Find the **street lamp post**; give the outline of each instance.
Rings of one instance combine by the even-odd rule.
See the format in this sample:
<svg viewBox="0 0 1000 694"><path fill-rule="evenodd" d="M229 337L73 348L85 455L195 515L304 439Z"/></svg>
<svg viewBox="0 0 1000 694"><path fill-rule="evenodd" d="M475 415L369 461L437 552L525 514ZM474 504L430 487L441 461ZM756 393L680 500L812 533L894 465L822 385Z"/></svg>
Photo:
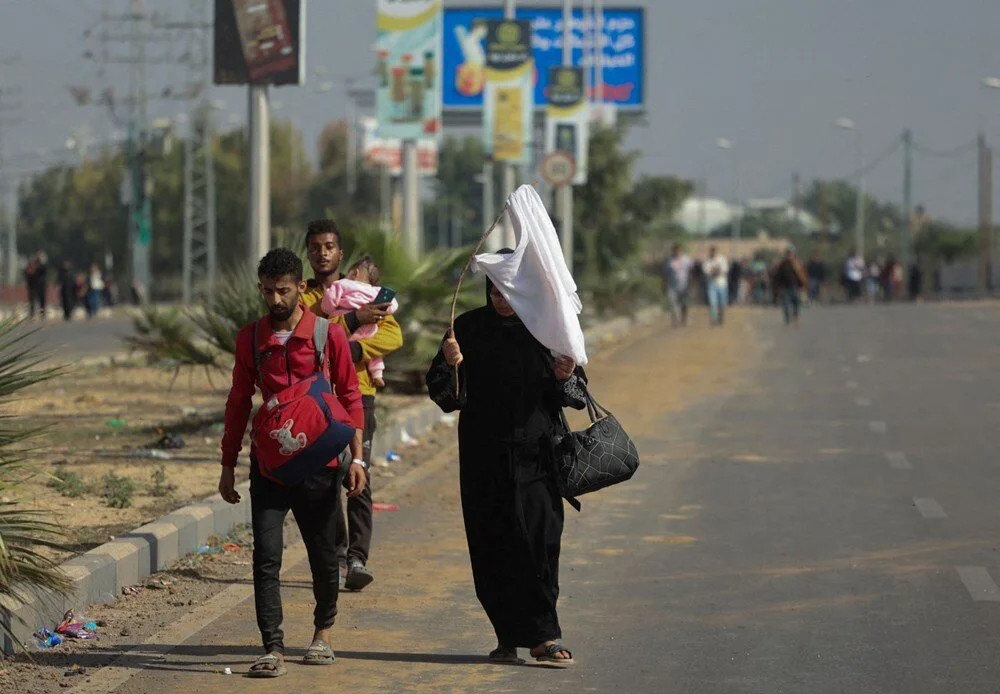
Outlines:
<svg viewBox="0 0 1000 694"><path fill-rule="evenodd" d="M865 209L864 198L863 145L861 132L856 123L850 118L842 117L833 122L836 127L846 131L853 131L856 136L855 142L856 150L855 154L856 166L856 209L855 232L855 244L859 258L864 256L865 234L865 219L864 215Z"/></svg>
<svg viewBox="0 0 1000 694"><path fill-rule="evenodd" d="M740 238L743 210L741 199L741 181L733 141L722 137L716 139L716 146L720 149L728 151L733 180L734 200L734 211L730 222L731 230L731 240L730 257L734 256L736 252L736 245Z"/></svg>

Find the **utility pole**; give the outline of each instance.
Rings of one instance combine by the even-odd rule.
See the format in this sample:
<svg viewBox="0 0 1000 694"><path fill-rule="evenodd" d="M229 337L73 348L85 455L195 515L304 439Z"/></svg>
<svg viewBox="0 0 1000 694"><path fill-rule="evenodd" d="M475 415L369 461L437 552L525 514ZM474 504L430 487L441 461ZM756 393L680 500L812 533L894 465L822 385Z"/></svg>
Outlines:
<svg viewBox="0 0 1000 694"><path fill-rule="evenodd" d="M574 234L573 185L570 181L559 187L558 194L559 215L561 222L561 242L564 259L569 270L572 275L574 260ZM572 0L563 0L563 28L562 61L564 67L572 66Z"/></svg>
<svg viewBox="0 0 1000 694"><path fill-rule="evenodd" d="M112 118L118 126L126 128L125 160L126 164L122 190L122 201L128 208L127 250L129 257L129 272L131 283L141 301L148 300L152 282L151 269L152 228L151 185L147 163L151 141L147 123L146 65L153 63L164 64L173 62L163 56L147 57L146 47L157 42L171 42L172 36L154 36L152 29L152 16L146 12L144 0L130 0L129 12L119 15L102 12L101 19L115 29L103 29L99 38L104 47L99 62L126 64L129 70L129 96L127 100L127 117L122 121L116 112L113 89L106 90L107 100L103 102L110 108ZM107 46L126 43L130 46L127 56L112 57Z"/></svg>
<svg viewBox="0 0 1000 694"><path fill-rule="evenodd" d="M504 195L505 199L511 194L516 186L516 177L515 166L509 162L504 162L502 169ZM509 214L505 214L503 220L503 245L507 247L513 248L515 244L514 232L512 222ZM514 20L516 15L515 0L504 0L504 18L508 20Z"/></svg>
<svg viewBox="0 0 1000 694"><path fill-rule="evenodd" d="M269 115L268 92L266 85L249 85L248 89L250 172L248 207L248 266L255 269L261 258L270 250L270 202Z"/></svg>
<svg viewBox="0 0 1000 694"><path fill-rule="evenodd" d="M149 32L149 17L145 14L144 0L131 0L130 65L130 93L128 158L132 188L129 203L131 266L132 282L142 302L148 300L152 281L151 272L152 216L149 186L150 181L147 164L147 148L150 143L147 128L146 85L146 36Z"/></svg>
<svg viewBox="0 0 1000 694"><path fill-rule="evenodd" d="M419 257L422 247L420 235L420 226L419 213L420 209L418 177L417 172L417 141L413 139L405 139L403 143L403 236L404 246L409 256L415 260Z"/></svg>
<svg viewBox="0 0 1000 694"><path fill-rule="evenodd" d="M212 29L212 22L203 16L205 4L200 0L189 0L188 15L183 22L156 22L156 28L172 30L179 29L187 32L186 59L189 70L189 81L185 91L188 101L187 117L189 130L184 142L184 208L182 266L182 296L185 304L190 304L195 297L195 280L202 280L204 293L210 295L213 291L217 273L216 212L213 148L212 108L204 94L209 81Z"/></svg>
<svg viewBox="0 0 1000 694"><path fill-rule="evenodd" d="M357 134L356 130L357 118L357 103L353 92L354 78L347 78L345 82L345 90L347 94L346 137L346 183L348 195L352 195L356 192L357 180Z"/></svg>
<svg viewBox="0 0 1000 694"><path fill-rule="evenodd" d="M903 217L900 240L902 260L904 271L908 271L910 266L913 261L912 246L913 218L912 209L912 153L913 145L911 129L905 129L902 135L903 145Z"/></svg>
<svg viewBox="0 0 1000 694"><path fill-rule="evenodd" d="M792 220L796 227L798 226L799 218L799 210L801 206L801 179L798 172L793 172L792 179L792 201L793 220Z"/></svg>
<svg viewBox="0 0 1000 694"><path fill-rule="evenodd" d="M6 227L6 263L5 274L6 284L12 287L18 285L18 273L19 267L17 241L17 199L15 183L6 169L5 152L6 128L20 122L21 118L5 116L9 112L16 111L21 104L9 102L9 96L20 91L15 88L0 88L0 227Z"/></svg>
<svg viewBox="0 0 1000 694"><path fill-rule="evenodd" d="M992 249L992 151L988 145L984 135L980 134L978 140L978 161L979 165L978 178L979 185L978 194L980 246L979 291L985 293L990 289L990 269Z"/></svg>

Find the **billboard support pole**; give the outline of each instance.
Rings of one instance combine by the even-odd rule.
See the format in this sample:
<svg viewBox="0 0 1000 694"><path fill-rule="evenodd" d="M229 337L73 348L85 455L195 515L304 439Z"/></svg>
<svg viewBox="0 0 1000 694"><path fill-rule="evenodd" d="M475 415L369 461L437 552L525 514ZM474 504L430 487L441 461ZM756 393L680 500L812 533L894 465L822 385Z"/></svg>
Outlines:
<svg viewBox="0 0 1000 694"><path fill-rule="evenodd" d="M572 275L573 269L574 222L573 213L573 194L572 181L559 187L557 201L561 226L561 244L565 262ZM563 66L572 66L572 0L563 0L563 29L562 60Z"/></svg>
<svg viewBox="0 0 1000 694"><path fill-rule="evenodd" d="M382 231L388 235L391 231L392 224L391 207L391 181L387 164L383 163L379 167L380 209L380 218Z"/></svg>
<svg viewBox="0 0 1000 694"><path fill-rule="evenodd" d="M481 225L484 230L489 227L495 215L494 192L494 164L491 155L486 155L484 159L482 177L482 220ZM483 245L488 252L497 252L501 247L501 236L496 234L490 234Z"/></svg>
<svg viewBox="0 0 1000 694"><path fill-rule="evenodd" d="M419 199L417 161L417 141L412 139L405 139L403 144L403 241L407 254L414 259L419 258L421 251L420 226L418 218L419 212Z"/></svg>
<svg viewBox="0 0 1000 694"><path fill-rule="evenodd" d="M248 205L248 260L251 268L256 268L259 261L270 249L270 213L269 112L267 87L263 85L250 85L248 89L249 99L249 129L250 175Z"/></svg>
<svg viewBox="0 0 1000 694"><path fill-rule="evenodd" d="M515 186L515 174L514 165L509 162L504 162L502 167L503 173L503 178L504 200L513 192ZM503 226L502 242L504 246L511 248L515 246L514 232L512 224L508 215L504 215ZM515 0L504 0L504 18L510 20L515 19L516 11Z"/></svg>

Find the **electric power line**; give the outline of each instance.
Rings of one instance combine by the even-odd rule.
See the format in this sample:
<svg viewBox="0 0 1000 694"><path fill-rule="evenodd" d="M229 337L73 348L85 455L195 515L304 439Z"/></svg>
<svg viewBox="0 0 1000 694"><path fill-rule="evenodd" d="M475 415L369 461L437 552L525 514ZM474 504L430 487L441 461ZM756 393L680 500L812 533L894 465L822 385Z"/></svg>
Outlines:
<svg viewBox="0 0 1000 694"><path fill-rule="evenodd" d="M927 147L914 142L912 146L914 152L927 156L937 158L950 158L962 156L977 149L978 145L977 138L971 141L951 149L945 150L939 150Z"/></svg>

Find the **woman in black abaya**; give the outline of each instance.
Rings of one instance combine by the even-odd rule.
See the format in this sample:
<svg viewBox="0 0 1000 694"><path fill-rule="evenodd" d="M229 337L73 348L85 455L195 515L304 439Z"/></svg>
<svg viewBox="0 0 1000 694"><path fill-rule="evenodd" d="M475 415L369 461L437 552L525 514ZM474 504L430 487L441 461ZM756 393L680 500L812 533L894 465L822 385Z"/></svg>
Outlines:
<svg viewBox="0 0 1000 694"><path fill-rule="evenodd" d="M552 453L552 437L561 430L559 411L564 406L584 408L576 379L585 377L570 357L555 358L532 336L499 291L487 281L488 305L461 315L456 319L454 336L445 339L425 378L431 398L446 412L460 410L459 429L460 480L463 513L477 596L491 621L498 639L498 646L489 656L493 662L518 662L517 647L528 648L535 660L561 665L573 664L572 652L557 642L562 637L556 609L558 594L558 564L563 523L563 501L557 489ZM455 394L454 365L459 369L459 395Z"/></svg>

